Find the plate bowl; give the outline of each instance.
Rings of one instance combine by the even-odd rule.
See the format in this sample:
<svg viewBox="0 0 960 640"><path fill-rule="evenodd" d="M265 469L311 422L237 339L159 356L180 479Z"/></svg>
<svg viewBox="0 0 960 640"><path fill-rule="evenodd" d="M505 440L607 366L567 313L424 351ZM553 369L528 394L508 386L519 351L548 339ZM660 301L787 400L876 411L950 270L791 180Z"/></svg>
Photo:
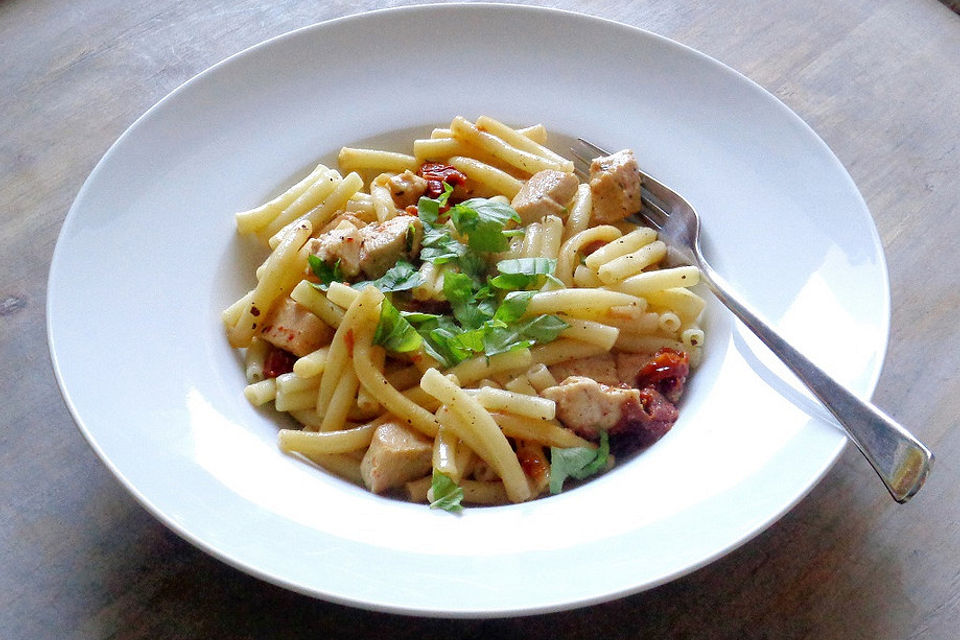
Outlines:
<svg viewBox="0 0 960 640"><path fill-rule="evenodd" d="M883 255L870 215L850 178L828 148L797 116L755 84L705 55L639 29L577 14L519 6L437 5L374 12L300 29L239 53L192 79L149 110L118 139L85 182L64 223L53 258L48 289L48 333L55 370L65 399L83 435L124 486L159 519L193 544L255 576L303 593L355 606L411 614L464 617L528 614L582 606L650 588L702 566L756 535L804 496L835 461L846 440L835 428L806 416L775 387L764 361L713 299L707 308L705 360L693 377L676 426L660 443L613 471L565 494L519 505L469 509L460 516L381 498L282 454L276 446L277 415L244 402L241 360L224 339L219 312L249 288L258 252L235 233L232 213L260 204L323 159L331 164L340 145L367 142L398 150L455 116L487 114L517 125L544 122L558 151L575 135L609 148L632 147L644 168L683 194L704 216L706 250L713 263L771 322L852 390L868 396L877 381L888 335L888 290ZM375 36L380 47L356 47Z"/></svg>

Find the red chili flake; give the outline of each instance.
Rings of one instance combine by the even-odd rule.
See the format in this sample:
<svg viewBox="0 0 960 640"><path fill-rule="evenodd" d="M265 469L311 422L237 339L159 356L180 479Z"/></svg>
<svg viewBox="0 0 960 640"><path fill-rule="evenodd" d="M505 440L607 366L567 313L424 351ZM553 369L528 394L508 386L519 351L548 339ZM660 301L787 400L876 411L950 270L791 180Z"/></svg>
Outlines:
<svg viewBox="0 0 960 640"><path fill-rule="evenodd" d="M294 354L279 348L272 347L265 357L263 370L265 378L275 378L282 374L292 372L294 363L297 358Z"/></svg>
<svg viewBox="0 0 960 640"><path fill-rule="evenodd" d="M352 357L355 343L354 333L352 329L349 329L344 336L344 340L348 350L349 355Z"/></svg>

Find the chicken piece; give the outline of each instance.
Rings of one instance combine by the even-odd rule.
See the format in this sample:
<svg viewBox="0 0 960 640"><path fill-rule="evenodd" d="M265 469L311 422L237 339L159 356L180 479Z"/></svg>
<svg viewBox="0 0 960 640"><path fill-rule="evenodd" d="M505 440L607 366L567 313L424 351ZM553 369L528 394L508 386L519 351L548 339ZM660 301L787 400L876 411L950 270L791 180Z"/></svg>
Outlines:
<svg viewBox="0 0 960 640"><path fill-rule="evenodd" d="M544 389L539 395L556 402L556 417L565 426L573 430L585 438L596 439L600 430L609 431L615 428L621 420L623 404L630 402L639 402L639 392L635 389L625 389L602 384L590 378L581 376L571 376L562 381L559 385Z"/></svg>
<svg viewBox="0 0 960 640"><path fill-rule="evenodd" d="M548 367L551 373L557 381L562 381L571 376L578 376L590 378L600 383L611 386L618 386L622 380L618 376L618 370L612 355L607 353L595 356L565 361Z"/></svg>
<svg viewBox="0 0 960 640"><path fill-rule="evenodd" d="M418 200L426 192L428 184L426 180L409 170L405 170L402 174L395 175L387 181L387 185L390 190L393 200L397 208L404 209L408 206L417 204Z"/></svg>
<svg viewBox="0 0 960 640"><path fill-rule="evenodd" d="M361 475L365 486L374 493L383 493L394 488L401 487L404 483L426 476L432 467L432 445L417 434L395 422L387 422L377 427L370 445L361 462Z"/></svg>
<svg viewBox="0 0 960 640"><path fill-rule="evenodd" d="M579 182L574 174L553 170L544 170L534 174L523 186L513 199L510 205L519 213L523 226L539 220L546 215L561 215L565 213L565 206L573 197L576 193Z"/></svg>
<svg viewBox="0 0 960 640"><path fill-rule="evenodd" d="M637 387L637 377L640 371L650 361L650 355L639 353L618 353L616 356L616 374L618 381L631 387Z"/></svg>
<svg viewBox="0 0 960 640"><path fill-rule="evenodd" d="M347 278L356 277L361 271L361 250L362 238L360 229L348 224L342 224L337 227L310 240L310 252L317 256L325 262L332 265L339 260L339 267L342 274Z"/></svg>
<svg viewBox="0 0 960 640"><path fill-rule="evenodd" d="M561 423L585 438L596 439L602 430L616 436L628 438L634 446L644 447L654 443L670 430L678 416L677 408L654 388L639 389L608 386L586 377L571 376L556 386L544 389L540 395L556 402L556 416Z"/></svg>
<svg viewBox="0 0 960 640"><path fill-rule="evenodd" d="M418 216L398 215L382 223L372 223L361 229L362 242L360 250L360 268L369 279L379 278L401 258L409 259L418 254L423 232L423 226Z"/></svg>
<svg viewBox="0 0 960 640"><path fill-rule="evenodd" d="M260 335L262 339L279 348L300 357L306 355L331 342L334 330L306 308L287 297L272 309L265 319Z"/></svg>
<svg viewBox="0 0 960 640"><path fill-rule="evenodd" d="M382 223L373 222L358 229L348 223L342 223L337 227L310 240L310 251L329 264L333 264L339 259L339 269L345 278L352 279L361 274L370 279L379 278L401 258L409 259L418 254L423 232L422 222L415 216L399 215Z"/></svg>
<svg viewBox="0 0 960 640"><path fill-rule="evenodd" d="M641 210L641 178L635 156L631 150L625 149L611 155L594 159L590 168L590 185L592 196L592 211L591 220L593 224L611 224Z"/></svg>

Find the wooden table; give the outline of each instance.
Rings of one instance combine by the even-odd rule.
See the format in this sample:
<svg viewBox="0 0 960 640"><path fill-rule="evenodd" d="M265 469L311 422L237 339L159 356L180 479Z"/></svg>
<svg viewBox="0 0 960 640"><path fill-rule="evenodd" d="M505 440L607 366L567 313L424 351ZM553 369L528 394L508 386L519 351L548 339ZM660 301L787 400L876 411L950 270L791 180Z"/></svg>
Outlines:
<svg viewBox="0 0 960 640"><path fill-rule="evenodd" d="M8 0L0 4L0 366L0 638L331 637L489 637L956 638L960 633L960 432L953 430L960 410L960 332L957 328L960 217L960 17L935 0L745 1L540 2L610 18L658 32L714 56L762 84L812 125L845 164L874 214L888 258L892 295L892 335L875 401L915 431L938 455L938 466L924 490L908 506L893 505L852 446L813 492L776 524L740 549L693 574L648 592L580 611L506 620L452 621L406 618L333 605L291 593L234 570L179 539L137 505L86 445L60 399L47 354L43 303L50 256L63 218L84 179L115 138L155 101L195 74L236 51L296 27L391 3L229 2Z"/></svg>

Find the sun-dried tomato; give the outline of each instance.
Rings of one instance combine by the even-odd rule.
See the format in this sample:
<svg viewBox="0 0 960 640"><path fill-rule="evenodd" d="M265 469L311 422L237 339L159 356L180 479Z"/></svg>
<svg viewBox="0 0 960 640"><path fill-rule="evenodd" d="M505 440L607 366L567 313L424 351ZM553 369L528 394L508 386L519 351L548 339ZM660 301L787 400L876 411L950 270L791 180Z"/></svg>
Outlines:
<svg viewBox="0 0 960 640"><path fill-rule="evenodd" d="M636 378L636 387L640 388L651 387L656 389L673 402L676 402L679 398L689 372L689 356L684 352L665 347L659 350L639 371Z"/></svg>
<svg viewBox="0 0 960 640"><path fill-rule="evenodd" d="M280 375L293 371L293 365L297 358L294 354L279 348L271 347L265 357L263 369L265 378L275 378Z"/></svg>
<svg viewBox="0 0 960 640"><path fill-rule="evenodd" d="M430 198L438 198L444 191L443 183L446 183L453 187L464 184L467 178L464 174L452 166L441 163L423 163L417 171L418 175L427 181L427 189L424 195Z"/></svg>

